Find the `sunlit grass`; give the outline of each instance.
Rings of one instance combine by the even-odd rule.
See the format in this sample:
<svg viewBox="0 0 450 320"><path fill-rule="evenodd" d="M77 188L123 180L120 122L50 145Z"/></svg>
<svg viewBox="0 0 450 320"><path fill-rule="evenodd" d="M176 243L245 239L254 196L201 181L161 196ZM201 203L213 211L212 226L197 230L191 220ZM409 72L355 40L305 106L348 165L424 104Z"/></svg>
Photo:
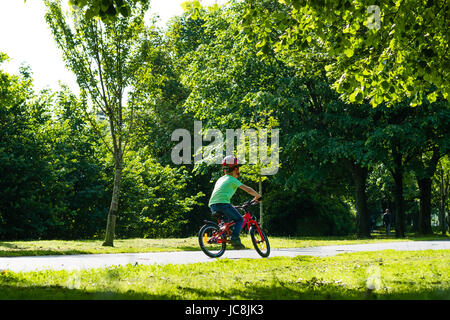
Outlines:
<svg viewBox="0 0 450 320"><path fill-rule="evenodd" d="M27 241L0 241L0 256L28 256L51 255L89 254L112 253L160 252L167 251L187 251L200 250L198 243L197 237L189 237L187 238L145 239L116 239L114 242L114 247L102 247L103 240L69 240L71 241L57 240ZM403 239L397 239L392 236L388 237L382 235L371 239L357 239L351 236L347 237L275 237L269 236L271 248L295 248L332 245L353 244L359 244L381 242L403 241L448 239L448 237L443 237L438 235L419 238L414 236L410 236ZM248 248L253 248L249 235L242 234L242 243Z"/></svg>
<svg viewBox="0 0 450 320"><path fill-rule="evenodd" d="M18 273L6 271L0 275L0 299L186 299L193 300L206 299L210 300L219 299L231 300L238 299L263 300L290 299L450 299L450 250L402 251L387 250L376 252L343 254L325 258L304 256L294 258L276 257L265 259L221 259L208 263L199 263L183 265L131 265L90 270L68 271L45 271Z"/></svg>

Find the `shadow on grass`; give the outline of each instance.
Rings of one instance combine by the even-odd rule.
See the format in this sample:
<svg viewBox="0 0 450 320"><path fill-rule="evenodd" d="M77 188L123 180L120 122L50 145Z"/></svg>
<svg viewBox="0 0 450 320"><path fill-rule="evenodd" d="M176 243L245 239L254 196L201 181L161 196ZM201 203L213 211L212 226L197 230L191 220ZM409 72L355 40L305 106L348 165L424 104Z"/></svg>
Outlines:
<svg viewBox="0 0 450 320"><path fill-rule="evenodd" d="M4 250L0 250L0 257L9 257L32 256L40 256L63 255L68 255L87 254L91 254L93 253L89 251L77 250L56 250L46 249L42 250L40 249L26 250L22 250L18 249L20 250L8 251Z"/></svg>
<svg viewBox="0 0 450 320"><path fill-rule="evenodd" d="M156 300L166 300L177 299L171 296L162 294L160 295L152 295L144 293L130 292L123 293L105 290L106 291L91 291L80 289L71 289L66 287L56 286L32 286L24 287L1 285L0 288L0 300L141 300L145 299Z"/></svg>
<svg viewBox="0 0 450 320"><path fill-rule="evenodd" d="M300 284L272 284L271 286L251 285L247 285L245 289L232 289L215 295L211 292L203 289L184 287L183 291L196 295L205 299L244 300L450 300L450 288L444 290L440 289L436 290L429 289L416 292L397 293L377 292L365 289L354 289L346 288L341 285L327 283L322 285L313 282Z"/></svg>
<svg viewBox="0 0 450 320"><path fill-rule="evenodd" d="M120 245L115 247L101 247L100 244L98 248L64 248L64 245L59 245L62 247L54 248L49 247L45 248L33 247L21 247L19 244L0 241L0 257L9 257L32 256L64 255L91 254L114 253L130 253L153 252L200 251L200 249L197 245L169 246L158 246L160 245L145 247L121 247Z"/></svg>
<svg viewBox="0 0 450 320"><path fill-rule="evenodd" d="M198 245L196 246L191 246L185 245L187 246L178 246L175 248L179 251L199 251L201 250L199 246Z"/></svg>
<svg viewBox="0 0 450 320"><path fill-rule="evenodd" d="M320 284L312 282L306 282L301 284L295 284L273 283L269 286L260 284L246 284L244 288L233 288L225 290L219 292L186 286L178 286L174 293L153 294L129 290L125 292L119 292L112 290L100 290L96 291L80 289L73 289L61 286L23 286L19 283L8 285L0 285L0 300L219 300L345 300L450 300L450 289L431 289L402 293L376 292L365 289L351 289L339 284L328 283Z"/></svg>

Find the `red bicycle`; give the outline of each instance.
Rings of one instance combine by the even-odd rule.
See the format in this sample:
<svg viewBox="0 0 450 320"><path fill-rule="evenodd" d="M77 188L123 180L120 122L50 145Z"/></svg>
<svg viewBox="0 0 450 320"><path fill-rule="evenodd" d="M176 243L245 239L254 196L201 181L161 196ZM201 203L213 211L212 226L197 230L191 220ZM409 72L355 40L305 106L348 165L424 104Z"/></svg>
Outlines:
<svg viewBox="0 0 450 320"><path fill-rule="evenodd" d="M217 258L223 255L226 249L226 244L230 242L232 228L235 224L234 220L230 222L225 222L223 214L220 212L216 212L213 216L217 219L217 223L204 219L205 225L201 227L198 236L199 244L202 251L208 256L213 258ZM270 246L268 238L257 222L256 217L251 215L248 209L250 206L256 204L257 202L253 200L246 202L240 206L235 206L235 208L244 212L243 218L244 220L242 230L246 227L248 230L255 250L263 257L268 257L270 253Z"/></svg>

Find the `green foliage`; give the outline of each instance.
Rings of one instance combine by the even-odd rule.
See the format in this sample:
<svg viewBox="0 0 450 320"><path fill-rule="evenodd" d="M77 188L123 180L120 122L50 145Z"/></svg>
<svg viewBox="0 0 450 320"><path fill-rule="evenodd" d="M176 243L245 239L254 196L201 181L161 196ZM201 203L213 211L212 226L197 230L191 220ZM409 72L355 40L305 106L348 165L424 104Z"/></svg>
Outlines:
<svg viewBox="0 0 450 320"><path fill-rule="evenodd" d="M153 42L155 36L144 23L144 15L149 5L133 6L130 18L118 18L110 24L95 20L87 19L76 12L64 13L61 8L59 1L45 0L47 11L45 17L58 46L62 51L66 66L77 76L77 82L84 94L88 95L91 103L83 105L85 112L91 113L90 117L86 113L85 117L89 119L98 112L102 112L110 121L112 142L108 142L110 150L115 152L117 158L119 155L116 149L123 153L124 149L123 144L132 133L133 121L140 105L136 102L139 98L140 85L139 81L145 77L150 68L148 59L152 56L154 47ZM126 94L127 90L128 99L134 103L125 103ZM72 20L72 25L67 21Z"/></svg>
<svg viewBox="0 0 450 320"><path fill-rule="evenodd" d="M120 204L123 209L119 220L120 226L117 232L118 236L154 238L161 237L171 237L182 236L186 231L190 216L197 213L192 209L199 204L199 199L205 195L201 192L194 194L188 189L187 180L192 178L184 168L175 169L167 165L163 166L150 157L146 147L138 152L130 151L126 156L129 160L124 170L123 185L125 191Z"/></svg>
<svg viewBox="0 0 450 320"><path fill-rule="evenodd" d="M446 27L449 14L449 7L446 1L421 1L417 0L372 2L363 0L351 1L347 0L335 1L252 0L246 2L245 13L240 22L241 30L252 41L256 37L261 45L260 54L264 55L273 50L289 63L298 67L303 72L309 70L325 70L334 83L334 87L347 101L360 103L365 100L376 106L384 102L390 104L401 102L407 97L411 98L410 104L414 106L422 103L424 93L432 103L438 96L448 99L448 61L447 54L449 39L449 34Z"/></svg>
<svg viewBox="0 0 450 320"><path fill-rule="evenodd" d="M70 13L73 24L68 23L67 19L61 8L59 1L45 0L47 11L45 17L58 46L62 51L66 66L76 75L78 84L83 95L88 95L91 103L81 104L85 117L97 131L106 148L113 154L114 170L114 177L110 208L108 214L104 245L113 246L115 223L120 197L124 153L134 133L135 118L139 116L139 112L142 106L139 102L142 81L145 81L152 66L149 60L153 53L155 32L145 25L144 16L148 8L148 3L144 2L133 6L128 17L118 18L106 23L92 19L75 11ZM101 111L105 115L110 130L100 129L97 120L92 118Z"/></svg>
<svg viewBox="0 0 450 320"><path fill-rule="evenodd" d="M140 2L143 3L148 3L148 0L69 0L69 3L74 9L83 10L83 13L86 19L92 19L98 17L105 22L111 22L115 20L118 16L127 17L131 16L131 11L133 6Z"/></svg>
<svg viewBox="0 0 450 320"><path fill-rule="evenodd" d="M2 99L1 104L1 141L0 148L2 177L0 187L0 239L31 239L43 238L76 239L101 236L111 196L111 155L93 127L84 121L82 104L87 102L79 99L66 88L54 94L44 92L36 95L32 92L30 79L10 75L1 72ZM119 236L130 237L180 236L191 230L192 226L187 226L191 214L197 214L193 208L199 205L198 199L204 195L200 192L192 194L187 184L190 177L186 170L162 166L149 156L148 148L142 148L137 151L128 151L123 181L124 188L122 202L123 216L118 219L123 224L118 231Z"/></svg>
<svg viewBox="0 0 450 320"><path fill-rule="evenodd" d="M98 143L91 129L82 122L77 106L80 102L67 90L59 92L55 99L48 91L35 95L31 89L31 82L28 78L10 76L2 72L2 99L0 106L2 111L1 142L1 167L2 175L0 191L2 193L0 207L0 237L4 239L69 238L76 238L97 233L99 220L103 222L105 203L104 187L101 177L102 167L97 163L98 153Z"/></svg>
<svg viewBox="0 0 450 320"><path fill-rule="evenodd" d="M50 192L46 187L52 183L49 177L51 169L46 160L48 149L45 144L43 132L46 122L49 118L49 114L46 108L46 94L39 97L34 96L30 79L23 75L17 76L12 76L0 70L0 206L0 238L35 238L46 232L49 227L54 224L50 213L51 207Z"/></svg>
<svg viewBox="0 0 450 320"><path fill-rule="evenodd" d="M185 53L183 60L187 66L182 72L181 80L183 85L191 91L183 106L198 119L203 121L203 129L214 128L224 131L228 128L243 129L264 129L269 130L278 126L277 121L272 115L272 108L276 107L278 97L273 95L280 73L285 74L289 72L274 60L272 65L267 65L256 56L256 50L254 46L245 44L245 39L236 35L236 28L239 6L229 8L225 7L214 10L198 9L195 18L190 15L194 9L190 8L173 28L182 36L187 34L186 27L193 25L196 32L194 44L189 52ZM248 165L243 167L245 177L253 181L259 181L259 169L262 165L259 158L256 166ZM205 21L201 28L197 28L196 24L198 20Z"/></svg>
<svg viewBox="0 0 450 320"><path fill-rule="evenodd" d="M376 214L387 207L400 210L399 217L415 227L419 218L420 179L433 179L431 202L441 215L448 211L446 181L450 120L448 97L448 35L443 28L449 5L442 1L379 2L381 25L374 29L366 1L325 1L265 0L233 1L222 7L203 8L198 0L184 3L185 14L171 20L166 33L144 24L144 16L149 7L148 0L70 0L74 11L62 13L59 1L46 0L47 9L46 19L68 67L75 73L82 92L78 98L65 87L57 92L32 92L32 69L23 65L18 76L0 73L0 239L101 237L113 189L114 168L123 167L117 233L120 237L161 237L194 235L210 212L205 203L217 177L222 174L219 166L199 165L173 166L170 157L172 147L171 132L181 127L193 133L193 120L203 120L203 129L241 129L276 128L280 130L280 167L277 175L263 178L264 202L264 225L270 233L283 235L345 235L368 227L360 222L363 215ZM260 180L259 164L242 167L241 180L251 185ZM246 201L248 195L238 192L232 202ZM99 110L106 115L107 121L99 121L95 116ZM8 59L0 52L0 63Z"/></svg>
<svg viewBox="0 0 450 320"><path fill-rule="evenodd" d="M274 235L309 236L316 235L329 236L346 235L354 232L354 217L347 206L342 200L336 199L330 199L328 195L320 194L319 192L305 189L301 189L296 192L289 191L279 190L270 192L265 197L265 210L264 223L269 233Z"/></svg>
<svg viewBox="0 0 450 320"><path fill-rule="evenodd" d="M91 235L99 234L106 215L110 198L104 173L105 165L101 160L104 155L104 151L101 147L101 142L94 129L83 121L82 109L79 105L86 102L76 98L67 88L65 88L56 94L51 106L53 116L52 120L47 122L45 129L46 137L46 142L49 148L48 162L51 166L53 183L47 186L48 191L52 194L53 214L56 224L45 238L72 239L79 239Z"/></svg>
<svg viewBox="0 0 450 320"><path fill-rule="evenodd" d="M272 123L281 129L281 170L269 185L264 188L269 194L275 188L301 190L307 182L314 186L327 185L326 195L352 196L351 168L356 166L368 171L381 160L392 171L394 155L404 157L398 172L412 169L402 167L408 164L408 159L427 149L426 145L433 143L445 153L448 136L446 132L446 115L448 102L439 100L430 106L426 101L421 108L406 108L407 103L397 104L389 108L387 102L374 111L364 98L363 90L355 91L344 102L331 85L335 79L324 71L332 71L330 64L335 62L334 57L323 53L329 49L316 40L325 34L312 34L305 38L310 45L295 48L301 39L295 40L294 32L301 32L289 15L290 8L275 1L266 1L253 6L250 0L244 4L234 2L228 6L212 12L190 6L176 27L177 34L182 35L188 34L189 27L201 22L201 28L193 29L198 33L185 42L194 44L183 58L187 66L181 78L183 85L191 90L184 106L198 118L208 122L205 126L217 128L243 128ZM318 21L311 10L311 15L303 15L302 19L313 19L302 24L306 32L314 33L314 23ZM248 167L243 170L243 177L250 178L252 169ZM279 30L273 21L285 23L287 29ZM354 54L348 47L345 54L349 59ZM362 222L361 229L367 231L368 225ZM284 41L290 44L286 47L279 45Z"/></svg>

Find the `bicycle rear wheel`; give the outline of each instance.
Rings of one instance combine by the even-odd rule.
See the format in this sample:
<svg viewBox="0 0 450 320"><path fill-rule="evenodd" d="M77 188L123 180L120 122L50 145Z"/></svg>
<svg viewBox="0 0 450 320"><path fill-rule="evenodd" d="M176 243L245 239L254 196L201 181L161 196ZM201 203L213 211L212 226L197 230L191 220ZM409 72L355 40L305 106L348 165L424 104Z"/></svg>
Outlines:
<svg viewBox="0 0 450 320"><path fill-rule="evenodd" d="M212 258L217 258L223 255L225 251L226 247L226 241L218 243L218 239L222 239L222 236L218 237L216 236L220 233L220 229L216 226L208 224L205 224L200 230L198 235L198 239L201 250L208 256Z"/></svg>
<svg viewBox="0 0 450 320"><path fill-rule="evenodd" d="M270 254L270 246L268 238L262 229L260 229L261 231L261 235L259 232L256 226L251 226L250 230L249 231L253 245L258 254L263 257L268 257ZM261 236L262 233L262 238Z"/></svg>

